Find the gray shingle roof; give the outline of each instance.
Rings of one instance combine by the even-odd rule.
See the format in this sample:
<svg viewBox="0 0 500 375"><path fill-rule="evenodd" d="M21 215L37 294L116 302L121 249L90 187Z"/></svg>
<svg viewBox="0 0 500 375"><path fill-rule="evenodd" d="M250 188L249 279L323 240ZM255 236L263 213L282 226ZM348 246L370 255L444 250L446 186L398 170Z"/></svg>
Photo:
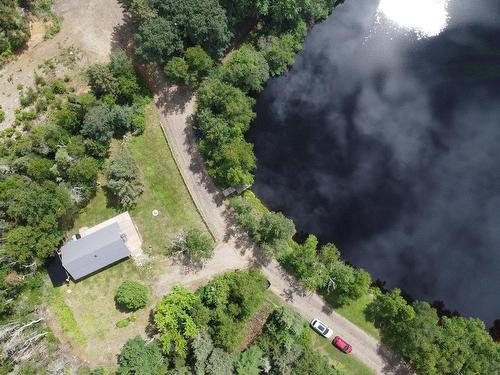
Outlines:
<svg viewBox="0 0 500 375"><path fill-rule="evenodd" d="M69 242L61 248L61 256L62 264L75 281L126 257L130 256L130 252L126 246L120 236L120 231L117 223L113 223L95 232L76 240Z"/></svg>

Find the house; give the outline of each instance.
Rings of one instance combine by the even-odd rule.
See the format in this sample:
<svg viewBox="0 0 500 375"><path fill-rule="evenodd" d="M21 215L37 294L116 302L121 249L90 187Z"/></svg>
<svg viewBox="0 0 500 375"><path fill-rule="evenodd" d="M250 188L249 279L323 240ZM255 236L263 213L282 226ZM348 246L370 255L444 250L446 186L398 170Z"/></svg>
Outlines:
<svg viewBox="0 0 500 375"><path fill-rule="evenodd" d="M127 211L91 228L81 228L78 236L68 242L60 249L59 253L62 265L64 268L74 280L78 280L94 273L119 261L128 257L141 258L142 254L140 235Z"/></svg>

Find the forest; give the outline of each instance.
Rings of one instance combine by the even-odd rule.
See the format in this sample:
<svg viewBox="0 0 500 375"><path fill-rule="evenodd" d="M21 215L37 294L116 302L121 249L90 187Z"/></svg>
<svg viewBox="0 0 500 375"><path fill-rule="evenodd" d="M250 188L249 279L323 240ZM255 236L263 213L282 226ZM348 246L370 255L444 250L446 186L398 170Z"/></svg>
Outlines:
<svg viewBox="0 0 500 375"><path fill-rule="evenodd" d="M339 375L343 373L331 366L326 358L317 354L312 346L311 340L313 333L308 329L307 324L299 315L288 308L274 305L266 292L266 280L258 270L252 269L246 271L238 271L224 274L213 279L193 293L180 285L173 288L172 292L164 296L156 305L154 317L154 329L160 333L159 339L147 342L140 337L129 340L124 346L119 356L119 365L118 374L132 374L143 375L156 374L257 375L263 372L270 374L317 375ZM249 326L250 321L259 314L265 318L259 329L256 322ZM249 330L259 330L251 342L245 339Z"/></svg>

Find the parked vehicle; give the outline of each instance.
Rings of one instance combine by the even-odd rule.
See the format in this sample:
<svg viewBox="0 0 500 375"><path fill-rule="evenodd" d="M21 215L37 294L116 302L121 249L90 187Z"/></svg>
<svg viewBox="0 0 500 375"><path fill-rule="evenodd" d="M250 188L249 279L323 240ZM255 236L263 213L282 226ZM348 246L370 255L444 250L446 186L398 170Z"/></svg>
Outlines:
<svg viewBox="0 0 500 375"><path fill-rule="evenodd" d="M318 333L324 337L328 339L329 338L333 335L333 331L324 323L322 322L318 319L313 319L310 324L313 329Z"/></svg>
<svg viewBox="0 0 500 375"><path fill-rule="evenodd" d="M336 336L333 341L332 344L340 350L345 353L351 353L352 349L352 346L343 340L341 337L337 336Z"/></svg>

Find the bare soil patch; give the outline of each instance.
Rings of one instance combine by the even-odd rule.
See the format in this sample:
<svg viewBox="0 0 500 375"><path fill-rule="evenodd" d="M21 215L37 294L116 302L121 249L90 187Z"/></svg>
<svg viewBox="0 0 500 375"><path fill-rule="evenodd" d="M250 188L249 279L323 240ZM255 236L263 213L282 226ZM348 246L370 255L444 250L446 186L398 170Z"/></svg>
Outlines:
<svg viewBox="0 0 500 375"><path fill-rule="evenodd" d="M17 87L20 83L25 87L30 87L34 85L33 78L33 72L37 70L39 66L49 59L54 59L65 49L73 46L81 52L80 65L85 66L107 59L112 49L115 31L123 22L123 10L116 0L55 0L54 10L57 15L64 17L60 31L54 38L47 40L42 40L45 29L42 24L32 24L32 36L25 50L0 69L0 104L6 115L5 119L0 125L0 129L11 126L14 120L14 111L19 105L19 94Z"/></svg>

